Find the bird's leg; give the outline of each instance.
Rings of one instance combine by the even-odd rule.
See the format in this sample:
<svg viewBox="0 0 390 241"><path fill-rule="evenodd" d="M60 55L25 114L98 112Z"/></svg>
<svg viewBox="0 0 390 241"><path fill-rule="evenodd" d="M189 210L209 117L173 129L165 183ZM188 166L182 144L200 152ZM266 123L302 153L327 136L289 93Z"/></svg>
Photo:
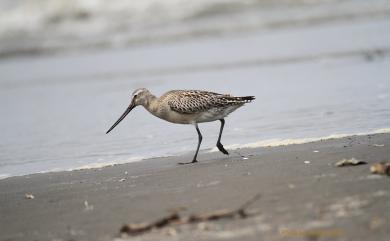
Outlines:
<svg viewBox="0 0 390 241"><path fill-rule="evenodd" d="M197 161L197 157L199 150L202 140L202 135L198 127L198 125L196 122L195 125L198 135L198 142L197 149L192 161L190 162L182 163L178 163L182 165L183 164L187 164L196 163Z"/></svg>
<svg viewBox="0 0 390 241"><path fill-rule="evenodd" d="M197 157L200 147L202 140L202 135L198 127L197 122L195 125L198 135L198 143L196 152L193 158L192 163L198 162L197 161Z"/></svg>
<svg viewBox="0 0 390 241"><path fill-rule="evenodd" d="M217 143L217 145L216 145L219 150L224 154L229 155L229 154L223 146L220 141L221 141L222 134L225 122L225 120L224 119L220 119L221 123L220 131Z"/></svg>

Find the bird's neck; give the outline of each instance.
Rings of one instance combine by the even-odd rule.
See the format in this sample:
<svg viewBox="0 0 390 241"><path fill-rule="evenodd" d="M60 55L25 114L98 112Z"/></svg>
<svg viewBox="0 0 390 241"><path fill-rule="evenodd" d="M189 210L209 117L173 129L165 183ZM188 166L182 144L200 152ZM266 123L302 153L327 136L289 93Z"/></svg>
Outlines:
<svg viewBox="0 0 390 241"><path fill-rule="evenodd" d="M150 113L155 114L157 111L158 106L157 101L158 103L158 98L152 94L150 94L145 98L145 102L143 104L144 108L148 110Z"/></svg>

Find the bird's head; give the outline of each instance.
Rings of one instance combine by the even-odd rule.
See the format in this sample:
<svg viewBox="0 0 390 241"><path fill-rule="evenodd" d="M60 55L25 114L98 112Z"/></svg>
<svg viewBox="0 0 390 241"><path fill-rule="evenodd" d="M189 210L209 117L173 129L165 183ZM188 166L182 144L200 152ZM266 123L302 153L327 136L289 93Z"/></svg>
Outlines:
<svg viewBox="0 0 390 241"><path fill-rule="evenodd" d="M132 94L132 98L130 103L126 110L121 116L111 127L106 133L107 134L119 124L131 111L133 109L137 106L140 105L145 105L147 102L148 101L147 96L151 94L150 93L147 89L143 88L138 88L140 89L136 89Z"/></svg>
<svg viewBox="0 0 390 241"><path fill-rule="evenodd" d="M131 104L135 105L134 106L134 107L140 105L145 105L147 103L148 99L147 97L150 95L149 89L148 91L146 88L138 88L140 89L136 89L132 94L132 100Z"/></svg>

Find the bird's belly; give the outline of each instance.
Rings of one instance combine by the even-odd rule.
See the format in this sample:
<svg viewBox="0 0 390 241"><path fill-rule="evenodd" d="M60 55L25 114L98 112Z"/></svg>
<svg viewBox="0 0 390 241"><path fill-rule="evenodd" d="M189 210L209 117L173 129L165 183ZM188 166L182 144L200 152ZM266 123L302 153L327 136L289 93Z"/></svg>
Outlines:
<svg viewBox="0 0 390 241"><path fill-rule="evenodd" d="M191 124L195 123L194 120L196 120L197 116L197 114L186 114L175 112L169 112L169 115L168 113L164 115L156 116L164 120L172 123L181 124Z"/></svg>
<svg viewBox="0 0 390 241"><path fill-rule="evenodd" d="M232 112L238 108L242 106L243 105L234 105L236 106L232 106L225 108L219 107L221 108L212 108L208 110L201 112L191 114L181 113L173 111L164 111L162 110L157 113L159 114L153 113L151 113L158 117L164 120L172 123L181 124L190 124L206 122L210 122L222 119Z"/></svg>
<svg viewBox="0 0 390 241"><path fill-rule="evenodd" d="M224 118L232 112L236 110L236 109L240 107L240 105L235 105L237 106L232 106L225 108L213 108L208 110L204 112L199 113L196 121L197 123L208 122L219 120Z"/></svg>

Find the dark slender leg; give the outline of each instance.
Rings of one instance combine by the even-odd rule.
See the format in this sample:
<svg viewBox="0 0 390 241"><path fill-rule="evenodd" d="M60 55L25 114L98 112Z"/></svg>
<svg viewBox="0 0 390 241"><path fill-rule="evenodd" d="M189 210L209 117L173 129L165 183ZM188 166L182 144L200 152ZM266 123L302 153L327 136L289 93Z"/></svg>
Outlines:
<svg viewBox="0 0 390 241"><path fill-rule="evenodd" d="M219 136L217 143L217 148L224 154L229 155L229 154L225 149L221 143L220 141L221 141L222 134L225 122L225 120L224 119L220 119L221 123L220 131Z"/></svg>
<svg viewBox="0 0 390 241"><path fill-rule="evenodd" d="M197 161L197 157L200 147L202 140L202 135L198 127L198 125L196 122L195 125L198 135L198 143L196 152L193 158L192 162L180 163L178 164L187 164L196 163Z"/></svg>

